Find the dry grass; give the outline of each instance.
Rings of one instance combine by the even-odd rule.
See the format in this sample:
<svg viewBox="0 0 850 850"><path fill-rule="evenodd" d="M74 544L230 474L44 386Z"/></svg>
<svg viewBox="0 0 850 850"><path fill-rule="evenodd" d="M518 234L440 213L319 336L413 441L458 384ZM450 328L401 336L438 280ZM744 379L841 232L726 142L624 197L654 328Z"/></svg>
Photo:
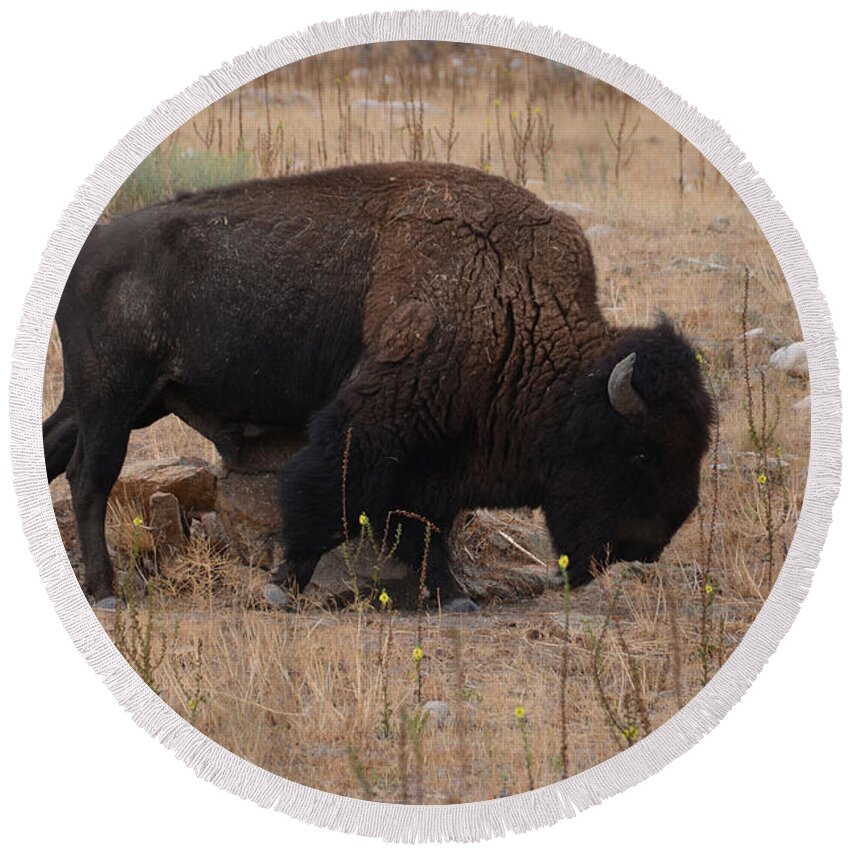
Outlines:
<svg viewBox="0 0 850 850"><path fill-rule="evenodd" d="M809 437L808 414L792 408L809 391L804 381L766 371L764 396L770 419L779 416L768 451L752 442L741 336L745 268L750 272L746 326L765 328L746 352L757 421L761 413L761 387L756 368L764 364L775 344L801 338L794 307L775 258L748 211L711 165L659 118L600 83L506 51L439 45L431 56L417 43L331 53L278 71L219 102L172 136L145 164L145 196L138 181L116 197L113 212L227 175L284 173L350 162L426 157L469 164L518 179L547 200L566 207L586 228L596 256L601 301L611 322L648 323L665 310L697 341L718 400L720 423L716 453L706 461L702 506L669 546L661 563L638 574L622 564L571 597L568 653L561 595L553 590L533 602L492 607L476 615L417 615L361 608L288 614L264 610L258 601L263 578L225 552L194 545L168 573L148 586L154 605L139 612L140 623L151 617L162 662L153 674L164 699L213 739L258 765L300 782L337 793L391 800L438 802L486 799L555 781L564 773L562 737L570 775L597 763L651 732L695 694L735 647L760 608L793 534L805 487ZM212 447L172 417L132 436L130 456L214 455ZM538 512L482 512L469 532L502 531L515 540L539 539L544 529ZM124 561L137 544L132 507L111 512L109 540ZM420 715L413 651L421 644L421 699L448 702L453 718L443 726ZM61 350L54 338L48 355L44 413L54 409L61 389ZM533 547L527 563L550 559L543 547ZM106 628L114 633L115 615L99 614ZM568 724L561 726L561 685ZM202 160L207 172L183 166Z"/></svg>

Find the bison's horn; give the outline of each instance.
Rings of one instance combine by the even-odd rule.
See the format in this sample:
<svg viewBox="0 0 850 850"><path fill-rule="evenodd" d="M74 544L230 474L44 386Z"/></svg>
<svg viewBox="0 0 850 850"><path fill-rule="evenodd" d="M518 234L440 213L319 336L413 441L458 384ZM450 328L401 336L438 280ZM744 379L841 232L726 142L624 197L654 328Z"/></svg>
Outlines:
<svg viewBox="0 0 850 850"><path fill-rule="evenodd" d="M632 374L636 358L636 353L632 352L616 364L611 371L607 386L608 394L611 405L618 413L624 416L643 415L646 411L646 405L641 397L632 385Z"/></svg>

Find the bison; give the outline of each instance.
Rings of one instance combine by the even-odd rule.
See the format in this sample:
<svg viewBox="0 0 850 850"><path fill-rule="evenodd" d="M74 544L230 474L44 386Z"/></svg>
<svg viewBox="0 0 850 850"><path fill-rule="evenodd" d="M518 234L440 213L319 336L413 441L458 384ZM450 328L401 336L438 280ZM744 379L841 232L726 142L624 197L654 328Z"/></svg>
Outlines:
<svg viewBox="0 0 850 850"><path fill-rule="evenodd" d="M569 584L578 587L613 560L654 561L697 504L700 473L714 411L693 349L664 317L653 327L618 328L607 323L598 305L593 258L579 223L523 188L479 170L447 164L402 163L353 166L184 194L94 227L72 269L56 314L64 361L64 397L42 427L48 479L67 471L84 559L86 591L97 600L113 593L113 573L103 533L107 497L121 470L130 433L172 412L213 442L224 458L237 458L246 434L277 430L304 434L305 446L282 466L279 485L284 558L276 580L303 590L321 555L343 540L343 515L355 527L362 511L377 525L395 508L425 517L438 528L427 549L427 590L463 608L463 596L451 573L449 535L458 512L475 507L542 507L556 553L569 555ZM397 555L418 570L425 553L422 533L403 530ZM341 467L346 466L344 510L341 495Z"/></svg>

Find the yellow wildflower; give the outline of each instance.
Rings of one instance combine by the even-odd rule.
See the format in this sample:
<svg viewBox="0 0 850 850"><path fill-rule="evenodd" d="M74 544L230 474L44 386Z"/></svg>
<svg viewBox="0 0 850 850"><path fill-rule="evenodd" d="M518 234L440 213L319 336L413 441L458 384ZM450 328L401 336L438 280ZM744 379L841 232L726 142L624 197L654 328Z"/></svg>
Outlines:
<svg viewBox="0 0 850 850"><path fill-rule="evenodd" d="M625 738L629 741L635 741L638 735L638 730L634 725L630 725L623 730L623 734Z"/></svg>
<svg viewBox="0 0 850 850"><path fill-rule="evenodd" d="M515 717L519 720L523 720L526 715L526 709L521 705L515 706L514 713Z"/></svg>
<svg viewBox="0 0 850 850"><path fill-rule="evenodd" d="M381 604L381 605L385 607L389 604L391 600L389 595L384 588L378 598Z"/></svg>
<svg viewBox="0 0 850 850"><path fill-rule="evenodd" d="M713 593L714 591L713 585L709 582L705 584L705 593L709 595Z"/></svg>
<svg viewBox="0 0 850 850"><path fill-rule="evenodd" d="M704 359L703 355L699 352L697 352L695 356L698 363L701 367L704 363Z"/></svg>
<svg viewBox="0 0 850 850"><path fill-rule="evenodd" d="M758 475L757 480L758 484L761 485L765 485L767 482L767 477L763 472Z"/></svg>
<svg viewBox="0 0 850 850"><path fill-rule="evenodd" d="M140 516L135 516L132 521L134 526L138 528L142 526L143 524L143 518Z"/></svg>
<svg viewBox="0 0 850 850"><path fill-rule="evenodd" d="M423 652L420 646L416 646L413 650L412 654L413 660L417 663L421 662L423 658Z"/></svg>
<svg viewBox="0 0 850 850"><path fill-rule="evenodd" d="M362 512L359 517L359 524L364 527L369 524L369 520L367 514L364 512Z"/></svg>
<svg viewBox="0 0 850 850"><path fill-rule="evenodd" d="M562 553L558 559L558 564L559 568L563 571L567 570L569 566L570 561L568 555Z"/></svg>

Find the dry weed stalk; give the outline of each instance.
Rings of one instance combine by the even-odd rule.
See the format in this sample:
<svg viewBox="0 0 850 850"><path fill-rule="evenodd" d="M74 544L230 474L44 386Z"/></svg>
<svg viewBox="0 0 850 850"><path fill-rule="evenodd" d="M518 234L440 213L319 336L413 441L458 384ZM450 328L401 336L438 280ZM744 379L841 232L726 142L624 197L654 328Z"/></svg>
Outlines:
<svg viewBox="0 0 850 850"><path fill-rule="evenodd" d="M509 115L509 124L511 133L512 149L512 155L514 162L514 182L524 187L528 180L528 152L532 142L534 130L534 119L529 82L529 90L526 102L524 119L518 111L511 111Z"/></svg>
<svg viewBox="0 0 850 850"><path fill-rule="evenodd" d="M169 648L159 617L154 608L154 592L148 587L144 593L144 607L140 608L137 578L141 578L139 569L143 528L142 516L137 516L133 520L135 542L129 552L129 565L122 578L116 575L116 602L112 630L112 639L118 649L130 663L142 679L155 693L159 693L157 673L165 658Z"/></svg>
<svg viewBox="0 0 850 850"><path fill-rule="evenodd" d="M424 100L422 96L421 73L417 75L418 98L414 85L413 78L399 69L399 76L404 97L402 102L404 129L409 139L405 146L404 134L401 138L402 147L407 159L411 161L420 161L424 159L426 141Z"/></svg>
<svg viewBox="0 0 850 850"><path fill-rule="evenodd" d="M445 136L441 133L439 129L435 129L436 134L444 146L445 150L445 161L450 163L452 160L452 151L460 136L459 132L455 129L457 100L458 93L457 74L455 73L452 78L452 92L449 122Z"/></svg>
<svg viewBox="0 0 850 850"><path fill-rule="evenodd" d="M501 114L500 109L501 105L501 101L498 97L493 100L492 104L495 112L495 118L496 130L502 164L503 174L506 178L510 175L507 161L505 140L501 122Z"/></svg>
<svg viewBox="0 0 850 850"><path fill-rule="evenodd" d="M616 611L617 602L623 586L624 575L621 571L612 592L606 576L601 586L606 603L605 619L599 637L591 633L593 648L591 659L592 676L597 695L608 720L614 739L621 748L629 748L641 737L650 733L652 728L648 708L642 692L642 679L633 653L624 636ZM622 714L608 695L602 676L602 647L609 628L613 630L616 644L626 671L627 687L623 697Z"/></svg>
<svg viewBox="0 0 850 850"><path fill-rule="evenodd" d="M317 142L317 148L318 158L322 168L327 168L328 162L328 158L325 115L324 108L323 85L323 80L321 71L318 65L316 66L315 83L320 123L320 138Z"/></svg>
<svg viewBox="0 0 850 850"><path fill-rule="evenodd" d="M634 122L628 130L626 130L628 110L630 99L624 95L622 101L622 108L616 134L612 131L607 119L603 119L607 135L615 151L615 163L614 167L615 187L619 189L621 172L625 170L631 162L635 152L634 136L640 124L640 117L636 118Z"/></svg>
<svg viewBox="0 0 850 850"><path fill-rule="evenodd" d="M684 195L685 186L684 167L684 139L681 134L677 134L678 167L678 179L677 183L680 197Z"/></svg>
<svg viewBox="0 0 850 850"><path fill-rule="evenodd" d="M764 368L757 370L759 381L759 422L756 421L755 406L750 367L749 338L749 328L748 321L751 275L749 267L744 267L743 298L741 313L741 334L746 390L746 411L748 431L750 442L759 459L756 477L758 495L763 507L761 518L767 541L767 591L772 587L776 566L775 547L774 491L777 482L773 478L779 478L781 484L781 448L774 438L780 420L780 407L778 401L772 419L768 414L766 379ZM771 461L775 461L776 476L773 471Z"/></svg>
<svg viewBox="0 0 850 850"><path fill-rule="evenodd" d="M561 571L562 589L562 601L564 624L560 663L559 701L560 707L560 757L562 778L567 779L569 775L568 744L568 711L567 684L569 668L569 651L570 635L569 624L570 602L570 588L568 575L569 559L567 555L560 555L558 565Z"/></svg>
<svg viewBox="0 0 850 850"><path fill-rule="evenodd" d="M701 507L699 518L699 534L702 551L696 578L700 609L700 637L699 654L701 662L703 685L707 684L712 660L716 658L723 641L723 625L721 620L715 644L714 625L712 616L713 606L719 590L717 581L712 577L712 566L714 557L719 505L719 466L720 430L719 399L711 364L699 351L697 356L715 412L712 428L710 455L710 501L707 537L705 531L705 516Z"/></svg>
<svg viewBox="0 0 850 850"><path fill-rule="evenodd" d="M352 121L350 93L347 77L337 76L336 81L338 118L338 146L340 163L348 165L352 163Z"/></svg>
<svg viewBox="0 0 850 850"><path fill-rule="evenodd" d="M359 753L353 743L349 742L347 746L347 754L350 767L358 783L364 798L372 801L375 797L375 792L368 778Z"/></svg>
<svg viewBox="0 0 850 850"><path fill-rule="evenodd" d="M549 165L551 153L554 149L554 125L540 107L535 107L535 130L533 152L540 168L543 180L549 183L550 175L550 169Z"/></svg>
<svg viewBox="0 0 850 850"><path fill-rule="evenodd" d="M453 727L455 734L457 751L461 764L468 765L472 763L468 737L466 703L466 679L463 661L464 651L461 628L453 627L448 630L448 635L452 648L453 692L454 700L454 720ZM466 772L461 771L452 784L448 802L460 803L466 801Z"/></svg>
<svg viewBox="0 0 850 850"><path fill-rule="evenodd" d="M192 123L192 128L196 136L204 146L206 152L209 153L212 146L215 140L216 128L215 108L212 104L206 111L206 124L203 128L199 128L197 123L193 118Z"/></svg>

